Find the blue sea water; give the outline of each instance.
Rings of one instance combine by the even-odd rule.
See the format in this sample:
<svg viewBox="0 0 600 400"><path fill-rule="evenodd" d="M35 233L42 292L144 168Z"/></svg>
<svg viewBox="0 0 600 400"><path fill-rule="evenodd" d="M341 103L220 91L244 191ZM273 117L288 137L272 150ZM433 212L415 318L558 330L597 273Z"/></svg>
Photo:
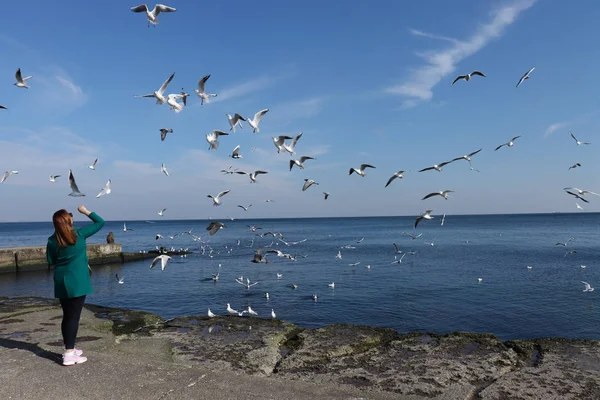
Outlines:
<svg viewBox="0 0 600 400"><path fill-rule="evenodd" d="M134 231L123 232L123 222L110 222L88 242L104 242L107 232L114 231L116 243L122 243L125 251L149 250L158 245L189 249L194 252L186 257L173 257L164 271L149 268L151 260L95 267L92 279L95 290L86 302L108 306L152 311L166 318L183 315L205 315L209 307L214 313L225 314L227 302L240 311L249 305L263 317L269 317L272 308L279 318L307 327L318 327L336 322L391 327L400 332L421 331L444 333L457 330L493 333L504 340L540 337L562 337L600 339L600 214L566 214L447 216L442 227L439 215L432 221L423 220L417 229L413 229L414 218L404 217L237 220L226 222L227 228L210 237L205 229L209 221L129 221L126 225ZM0 296L53 296L52 270L0 274ZM52 231L51 223L0 223L0 247L43 245ZM269 254L269 264L254 264L250 262L257 247L267 246L272 243L273 248L297 255L297 262ZM308 240L290 247L270 237L261 238L249 231L247 224L263 227L258 232L283 232L286 241ZM189 235L180 235L171 240L167 237L191 229L214 250L212 258L200 252L200 244ZM393 241L403 250L417 253L405 256L401 264L394 264ZM234 281L240 275L260 283L248 289ZM582 280L598 287L597 291L584 293ZM402 235L402 231L424 234L417 239ZM343 245L352 245L355 249L341 249L342 260L334 258ZM124 285L117 284L115 272L126 279ZM221 279L215 284L210 276L218 272ZM566 247L554 245L575 238ZM156 233L162 234L165 239L155 240ZM327 286L335 281L334 290Z"/></svg>

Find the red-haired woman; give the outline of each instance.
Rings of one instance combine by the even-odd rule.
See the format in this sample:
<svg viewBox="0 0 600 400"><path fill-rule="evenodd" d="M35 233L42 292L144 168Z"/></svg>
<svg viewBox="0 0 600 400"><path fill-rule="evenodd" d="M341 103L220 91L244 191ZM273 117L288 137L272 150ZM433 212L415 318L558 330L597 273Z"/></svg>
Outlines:
<svg viewBox="0 0 600 400"><path fill-rule="evenodd" d="M63 313L61 328L66 352L63 355L63 365L72 365L86 362L87 358L82 356L82 351L75 348L75 344L81 312L87 295L93 293L88 266L88 259L86 251L86 239L99 231L104 226L104 220L96 214L87 210L82 204L77 210L88 217L95 223L78 229L73 229L73 215L63 209L54 213L53 222L55 233L49 237L46 250L48 264L54 266L54 281L55 297L59 298Z"/></svg>

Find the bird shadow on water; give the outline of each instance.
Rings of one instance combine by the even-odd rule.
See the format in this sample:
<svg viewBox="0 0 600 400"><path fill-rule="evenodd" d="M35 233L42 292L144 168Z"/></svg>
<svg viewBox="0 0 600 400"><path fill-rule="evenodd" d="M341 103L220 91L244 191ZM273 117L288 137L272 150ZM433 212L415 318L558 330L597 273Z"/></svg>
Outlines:
<svg viewBox="0 0 600 400"><path fill-rule="evenodd" d="M26 350L31 352L37 356L49 360L58 364L62 366L62 354L57 353L45 350L38 345L37 343L35 344L14 340L0 338L0 346L9 349L15 349Z"/></svg>

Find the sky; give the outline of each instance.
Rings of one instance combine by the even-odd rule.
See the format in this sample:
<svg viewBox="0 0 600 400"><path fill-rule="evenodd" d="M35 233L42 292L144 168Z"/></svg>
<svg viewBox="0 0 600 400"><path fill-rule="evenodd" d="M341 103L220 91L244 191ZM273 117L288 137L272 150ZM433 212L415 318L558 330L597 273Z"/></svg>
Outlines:
<svg viewBox="0 0 600 400"><path fill-rule="evenodd" d="M133 13L121 0L107 0L89 9L75 0L64 0L61 7L49 7L43 1L30 1L27 14L16 3L3 7L3 23L0 29L0 103L9 109L0 111L0 171L19 170L0 186L0 221L49 221L54 211L83 204L108 220L156 220L160 209L167 208L164 218L175 219L418 215L431 208L434 215L551 212L580 212L563 187L576 187L599 192L600 101L595 73L600 67L596 23L600 18L600 9L594 0L580 0L575 7L556 0L420 2L260 1L168 1L178 11L159 15L159 24L149 29L145 15ZM219 150L209 150L204 136L213 130L229 130L226 113L248 116L268 107L257 134L247 125L221 138ZM175 71L166 93L190 92L187 106L179 114L151 99L133 97L155 91ZM313 156L302 169L289 170L290 154L278 154L271 137L301 133L296 156ZM442 172L418 170L481 149L470 169L466 160L448 164ZM211 74L206 91L219 94L211 103L202 105L193 90L205 74ZM245 171L268 170L252 184L246 175L222 175L229 166ZM16 68L31 76L28 90L13 86ZM68 172L71 168L84 197L69 197ZM488 75L450 85L456 76L475 70ZM600 197L589 196L589 205L577 200L587 212L600 211ZM427 193L455 189L448 200L438 197L421 201ZM365 177L348 174L349 168L372 163ZM206 195L229 189L219 208ZM404 178L384 187L391 174L406 169ZM112 194L95 198L109 178L112 183ZM535 65L531 78L516 89L518 78ZM161 143L159 128L172 128L175 132ZM242 160L228 157L235 146L240 144ZM320 183L302 192L305 177ZM513 147L494 148L521 134ZM568 132L591 144L578 146ZM163 162L171 175L167 176L159 170ZM96 171L86 168L98 157ZM54 184L47 177L62 174ZM236 206L253 204L247 212ZM578 161L582 167L567 170Z"/></svg>

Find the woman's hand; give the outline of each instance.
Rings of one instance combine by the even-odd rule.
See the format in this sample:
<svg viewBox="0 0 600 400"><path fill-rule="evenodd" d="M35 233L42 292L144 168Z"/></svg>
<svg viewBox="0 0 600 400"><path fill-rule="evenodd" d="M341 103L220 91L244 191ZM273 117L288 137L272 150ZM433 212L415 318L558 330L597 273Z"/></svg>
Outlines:
<svg viewBox="0 0 600 400"><path fill-rule="evenodd" d="M77 210L82 214L88 216L92 213L83 205L80 205Z"/></svg>

